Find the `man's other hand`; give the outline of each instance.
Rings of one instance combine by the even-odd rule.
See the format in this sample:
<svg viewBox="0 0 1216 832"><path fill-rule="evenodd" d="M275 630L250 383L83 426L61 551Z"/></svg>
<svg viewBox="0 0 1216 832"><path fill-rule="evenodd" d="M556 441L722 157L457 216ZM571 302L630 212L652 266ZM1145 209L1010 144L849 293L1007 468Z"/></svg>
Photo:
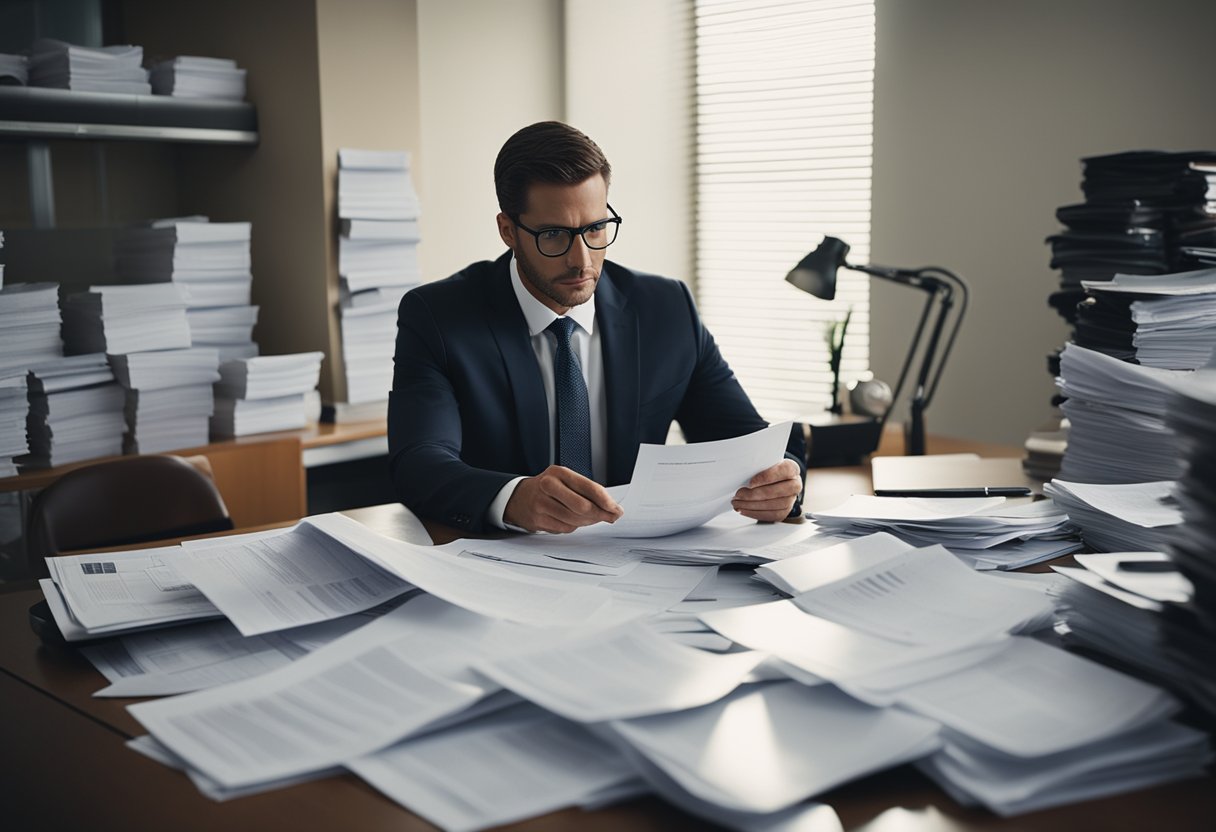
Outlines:
<svg viewBox="0 0 1216 832"><path fill-rule="evenodd" d="M622 510L603 486L566 467L551 465L539 475L521 480L506 505L503 518L506 524L535 532L569 533L578 528L601 522L613 522L622 516Z"/></svg>
<svg viewBox="0 0 1216 832"><path fill-rule="evenodd" d="M747 485L737 491L732 501L732 507L744 516L765 522L780 522L787 518L802 487L800 469L794 461L786 459L777 464L756 474Z"/></svg>

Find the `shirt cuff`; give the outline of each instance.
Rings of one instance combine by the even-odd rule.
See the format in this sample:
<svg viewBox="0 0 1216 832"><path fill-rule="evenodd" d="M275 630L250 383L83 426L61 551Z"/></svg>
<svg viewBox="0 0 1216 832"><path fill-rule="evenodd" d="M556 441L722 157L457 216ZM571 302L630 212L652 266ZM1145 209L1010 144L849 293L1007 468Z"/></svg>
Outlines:
<svg viewBox="0 0 1216 832"><path fill-rule="evenodd" d="M505 484L487 509L486 518L491 525L501 529L520 532L528 532L525 529L511 525L505 522L504 517L507 505L517 486L525 477L519 476Z"/></svg>

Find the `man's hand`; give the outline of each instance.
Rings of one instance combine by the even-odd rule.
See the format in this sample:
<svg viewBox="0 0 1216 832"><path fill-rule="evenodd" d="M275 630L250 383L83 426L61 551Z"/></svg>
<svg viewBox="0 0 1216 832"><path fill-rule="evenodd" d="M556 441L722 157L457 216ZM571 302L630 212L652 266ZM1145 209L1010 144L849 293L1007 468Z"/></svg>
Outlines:
<svg viewBox="0 0 1216 832"><path fill-rule="evenodd" d="M764 522L779 522L786 519L802 487L799 467L793 460L785 459L779 463L753 476L748 485L738 490L732 501L732 507L742 515Z"/></svg>
<svg viewBox="0 0 1216 832"><path fill-rule="evenodd" d="M622 511L603 486L565 467L552 465L539 475L520 481L505 507L503 519L505 523L531 531L562 533L572 532L577 528L600 522L613 522L622 516Z"/></svg>

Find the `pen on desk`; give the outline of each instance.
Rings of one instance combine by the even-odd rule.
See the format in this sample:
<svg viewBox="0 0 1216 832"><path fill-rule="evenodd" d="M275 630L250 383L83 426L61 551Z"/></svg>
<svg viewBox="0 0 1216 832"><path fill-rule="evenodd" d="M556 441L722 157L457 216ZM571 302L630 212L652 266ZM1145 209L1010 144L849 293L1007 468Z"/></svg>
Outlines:
<svg viewBox="0 0 1216 832"><path fill-rule="evenodd" d="M924 489L877 489L873 492L876 496L891 497L941 497L945 498L954 497L1022 497L1031 495L1030 487L1020 486L1003 487L934 488Z"/></svg>
<svg viewBox="0 0 1216 832"><path fill-rule="evenodd" d="M1147 573L1152 573L1171 572L1176 571L1175 565L1170 561L1161 560L1155 561L1131 560L1133 561L1119 561L1117 565L1118 569L1124 571Z"/></svg>

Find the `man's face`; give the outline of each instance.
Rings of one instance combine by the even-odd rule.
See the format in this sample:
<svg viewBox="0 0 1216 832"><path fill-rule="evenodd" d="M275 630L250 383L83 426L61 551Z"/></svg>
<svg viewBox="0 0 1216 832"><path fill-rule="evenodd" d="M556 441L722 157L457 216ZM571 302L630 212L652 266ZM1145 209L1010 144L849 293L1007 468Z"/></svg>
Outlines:
<svg viewBox="0 0 1216 832"><path fill-rule="evenodd" d="M497 218L500 234L505 244L513 250L524 287L538 300L559 315L565 314L570 308L586 302L593 296L607 251L588 249L580 235L575 236L569 250L563 256L549 257L540 254L533 235L517 227L510 217L500 213ZM607 186L602 176L597 174L576 185L534 184L529 188L526 213L519 216L519 223L538 231L552 227L579 228L610 217L607 205Z"/></svg>

